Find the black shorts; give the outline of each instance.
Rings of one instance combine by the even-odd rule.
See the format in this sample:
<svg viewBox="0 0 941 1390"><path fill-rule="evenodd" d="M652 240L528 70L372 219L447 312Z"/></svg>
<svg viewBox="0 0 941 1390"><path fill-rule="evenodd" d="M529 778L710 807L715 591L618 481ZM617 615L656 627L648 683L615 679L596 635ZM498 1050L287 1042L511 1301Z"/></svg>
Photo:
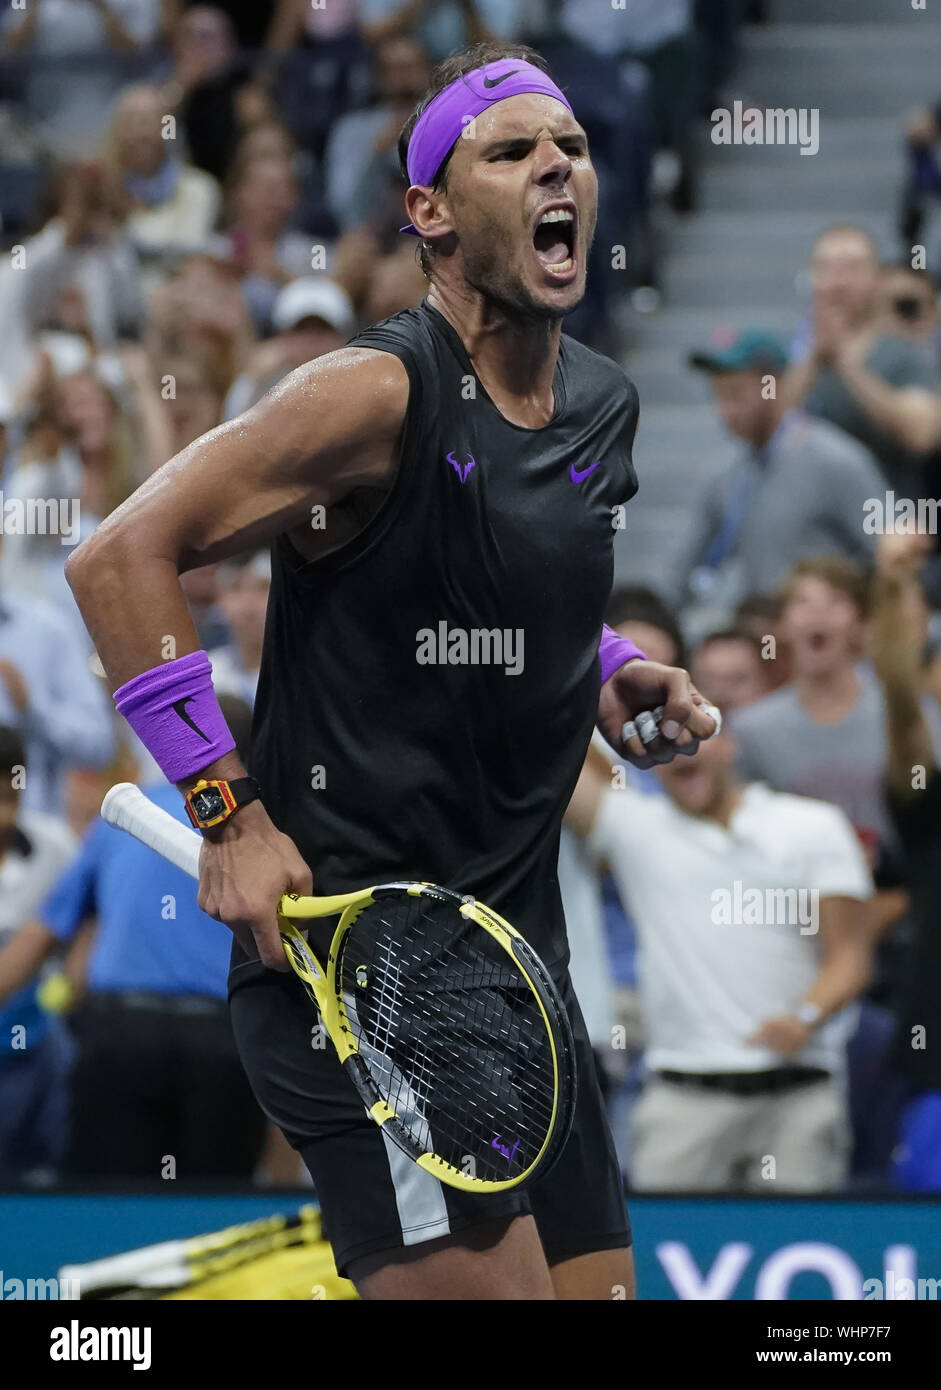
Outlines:
<svg viewBox="0 0 941 1390"><path fill-rule="evenodd" d="M523 1191L481 1196L445 1186L406 1157L368 1116L355 1089L342 1070L331 1043L320 1032L317 1013L296 976L261 969L255 961L234 969L230 977L230 1013L240 1054L259 1105L302 1156L311 1175L339 1273L348 1274L350 1263L364 1256L420 1244L506 1216L533 1214L549 1264L591 1252L630 1246L631 1236L618 1162L607 1121L587 1032L567 971L556 980L572 1021L575 1040L578 1093L573 1128L563 1151L547 1175Z"/></svg>

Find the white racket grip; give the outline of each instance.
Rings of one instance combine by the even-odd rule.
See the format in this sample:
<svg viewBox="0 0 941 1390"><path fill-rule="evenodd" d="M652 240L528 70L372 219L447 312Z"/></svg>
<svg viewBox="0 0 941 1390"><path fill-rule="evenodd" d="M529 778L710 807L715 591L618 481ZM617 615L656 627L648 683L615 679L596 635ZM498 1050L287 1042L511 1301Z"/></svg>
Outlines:
<svg viewBox="0 0 941 1390"><path fill-rule="evenodd" d="M153 803L133 783L118 783L109 790L102 803L101 814L107 823L129 833L195 879L199 878L199 861L203 838L194 830L190 830L176 820L167 812Z"/></svg>

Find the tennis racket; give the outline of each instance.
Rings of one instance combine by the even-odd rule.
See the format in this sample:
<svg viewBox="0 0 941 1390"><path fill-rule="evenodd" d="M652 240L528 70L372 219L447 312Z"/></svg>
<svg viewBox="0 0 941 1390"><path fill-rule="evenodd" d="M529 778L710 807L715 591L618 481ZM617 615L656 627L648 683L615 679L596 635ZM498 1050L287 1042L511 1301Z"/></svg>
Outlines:
<svg viewBox="0 0 941 1390"><path fill-rule="evenodd" d="M547 1172L569 1134L575 1097L574 1043L567 1013L548 971L517 930L495 912L470 898L430 883L391 882L329 897L283 895L277 911L285 955L317 1008L324 1029L371 1117L394 1144L446 1185L483 1194L526 1185ZM195 878L203 839L147 799L135 785L121 783L108 791L102 806L103 819L136 837ZM324 968L293 920L339 917Z"/></svg>
<svg viewBox="0 0 941 1390"><path fill-rule="evenodd" d="M323 1241L319 1209L308 1204L291 1216L275 1215L192 1238L166 1241L79 1265L68 1265L57 1271L60 1283L67 1281L78 1287L82 1299L110 1299L155 1296L164 1291L184 1288L279 1250L300 1245L320 1245Z"/></svg>

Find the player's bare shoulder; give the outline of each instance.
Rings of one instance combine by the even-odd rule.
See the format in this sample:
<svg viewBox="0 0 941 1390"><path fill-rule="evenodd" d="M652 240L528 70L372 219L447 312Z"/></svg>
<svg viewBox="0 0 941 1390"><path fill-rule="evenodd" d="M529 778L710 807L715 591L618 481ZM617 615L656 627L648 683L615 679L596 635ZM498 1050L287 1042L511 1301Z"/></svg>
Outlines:
<svg viewBox="0 0 941 1390"><path fill-rule="evenodd" d="M319 482L324 481L325 463L335 458L337 479L380 480L394 472L394 452L408 406L409 380L405 367L395 355L377 349L349 346L319 357L289 373L243 418L247 421L256 411L264 415L267 428L277 434L271 444L291 455L308 455Z"/></svg>
<svg viewBox="0 0 941 1390"><path fill-rule="evenodd" d="M351 346L318 358L293 372L269 394L279 397L277 413L291 432L301 429L293 449L310 451L312 473L317 475L324 524L313 527L308 519L286 532L299 552L310 560L344 545L366 526L379 509L393 482L398 462L398 447L409 401L409 376L400 359L391 353L372 348Z"/></svg>
<svg viewBox="0 0 941 1390"><path fill-rule="evenodd" d="M348 539L351 520L390 488L397 468L399 441L409 400L409 376L397 358L381 350L349 347L314 360L289 374L247 411L200 436L146 480L69 559L67 576L71 585L78 581L78 570L105 564L104 552L113 552L109 565L125 563L114 556L137 553L142 547L173 560L181 573L267 543L274 535L298 532L310 540L312 507L323 507L329 514L331 547ZM308 546L300 548L313 559Z"/></svg>

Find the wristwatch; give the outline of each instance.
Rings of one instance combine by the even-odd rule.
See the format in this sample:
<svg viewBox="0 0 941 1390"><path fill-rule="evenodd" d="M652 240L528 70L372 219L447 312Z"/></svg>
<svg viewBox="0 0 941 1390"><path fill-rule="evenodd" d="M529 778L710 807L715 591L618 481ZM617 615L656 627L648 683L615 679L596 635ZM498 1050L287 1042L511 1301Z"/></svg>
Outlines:
<svg viewBox="0 0 941 1390"><path fill-rule="evenodd" d="M200 779L184 796L188 816L195 828L202 831L218 825L229 819L241 807L261 797L261 789L254 778L247 776L229 781Z"/></svg>
<svg viewBox="0 0 941 1390"><path fill-rule="evenodd" d="M806 1026L812 1028L819 1024L823 1016L823 1012L819 1006L810 1002L804 1002L797 1007L794 1011L794 1016L802 1023Z"/></svg>

